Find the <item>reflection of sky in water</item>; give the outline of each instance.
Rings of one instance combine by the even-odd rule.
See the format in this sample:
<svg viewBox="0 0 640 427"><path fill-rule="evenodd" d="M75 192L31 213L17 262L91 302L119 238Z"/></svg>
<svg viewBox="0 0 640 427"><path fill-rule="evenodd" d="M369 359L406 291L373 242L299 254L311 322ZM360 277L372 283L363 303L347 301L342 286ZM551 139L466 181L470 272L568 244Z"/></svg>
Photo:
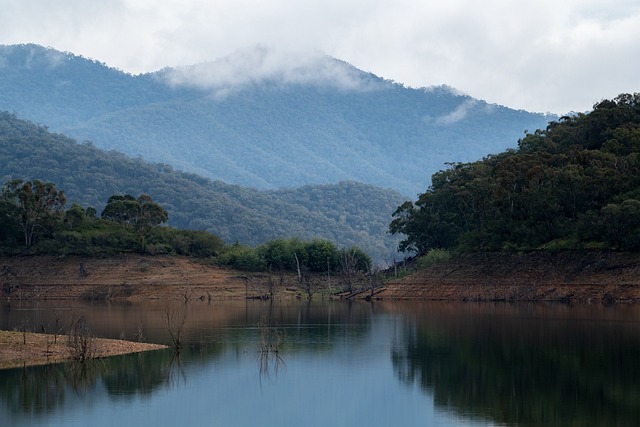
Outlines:
<svg viewBox="0 0 640 427"><path fill-rule="evenodd" d="M10 420L11 425L90 426L234 426L420 426L482 425L458 418L452 414L434 409L433 398L416 384L406 385L399 381L390 360L391 348L403 325L393 317L383 316L373 318L362 332L343 332L363 325L344 325L328 335L321 335L293 326L281 326L286 332L287 347L281 353L282 361L277 372L272 369L265 375L260 374L255 340L235 348L228 347L221 353L203 363L183 363L173 368L170 380L147 395L126 395L108 394L101 380L79 395L69 390L65 395L65 400L59 409L47 415L31 416L25 414L7 418L0 408L0 420ZM324 326L303 326L309 330Z"/></svg>
<svg viewBox="0 0 640 427"><path fill-rule="evenodd" d="M169 350L101 360L87 377L80 377L66 365L0 372L0 426L200 426L489 426L640 425L640 305L607 307L602 305L433 303L307 304L294 302L286 304L245 303L190 305L187 343L202 342L206 345L186 345L178 365ZM135 335L139 321L150 341L163 342L166 331L159 321L161 310L144 306L78 305L102 336ZM258 354L261 332L258 320L267 315L285 339L280 351L281 365L271 355L266 373ZM19 306L0 305L0 327L10 329L28 316L34 324L51 324L51 310L43 302L40 310L25 311Z"/></svg>

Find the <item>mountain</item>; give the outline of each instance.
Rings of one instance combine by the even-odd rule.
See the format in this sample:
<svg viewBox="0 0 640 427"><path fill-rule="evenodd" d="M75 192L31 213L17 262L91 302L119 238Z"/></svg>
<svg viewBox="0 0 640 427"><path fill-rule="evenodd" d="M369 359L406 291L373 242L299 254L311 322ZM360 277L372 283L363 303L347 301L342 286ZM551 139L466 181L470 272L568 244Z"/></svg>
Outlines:
<svg viewBox="0 0 640 427"><path fill-rule="evenodd" d="M46 128L18 118L13 114L0 111L0 186L13 179L38 179L55 183L57 188L65 191L69 206L73 203L94 207L101 212L110 196L114 194L149 195L169 212L169 225L185 229L206 230L221 237L228 243L238 242L247 245L255 245L280 237L297 237L303 240L318 238L328 239L345 248L355 245L367 251L377 263L392 260L400 240L386 233L391 215L405 197L394 191L356 182L343 182L327 185L311 185L295 189L264 191L232 185L176 170L167 165L149 163L139 158L134 159L114 151L106 152L89 143L80 144L64 135L51 133Z"/></svg>
<svg viewBox="0 0 640 427"><path fill-rule="evenodd" d="M159 162L212 179L259 189L274 189L314 184L332 184L342 181L357 181L385 188L392 188L409 197L425 191L430 184L431 175L441 169L446 162L469 162L514 146L526 130L544 128L552 117L490 104L442 87L414 89L365 73L344 62L319 54L283 55L261 47L245 50L214 62L179 68L167 68L154 73L130 75L93 60L35 45L0 46L0 110L10 111L81 141L90 140L98 148L117 151L152 162Z"/></svg>

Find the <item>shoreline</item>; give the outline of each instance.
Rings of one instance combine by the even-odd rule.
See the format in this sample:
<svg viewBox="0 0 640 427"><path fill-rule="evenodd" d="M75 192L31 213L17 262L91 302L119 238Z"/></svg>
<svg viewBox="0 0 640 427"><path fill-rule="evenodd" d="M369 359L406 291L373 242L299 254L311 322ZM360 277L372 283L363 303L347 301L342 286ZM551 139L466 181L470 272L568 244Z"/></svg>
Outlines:
<svg viewBox="0 0 640 427"><path fill-rule="evenodd" d="M571 303L640 303L640 253L593 251L533 251L529 252L480 252L459 255L403 277L387 279L372 299L395 300L502 301L547 301ZM155 300L200 301L257 298L263 297L270 282L280 279L267 273L245 273L218 266L203 260L177 256L148 256L125 254L106 258L34 256L0 257L0 301L74 300L97 301L125 301L138 302ZM286 276L277 291L277 299L305 297L295 287L295 276ZM353 298L364 299L371 293L364 291Z"/></svg>
<svg viewBox="0 0 640 427"><path fill-rule="evenodd" d="M388 282L387 289L379 295L384 299L411 300L546 302L577 303L640 303L640 253L591 251L539 252L517 253L490 252L463 254L410 275Z"/></svg>
<svg viewBox="0 0 640 427"><path fill-rule="evenodd" d="M387 301L473 301L552 302L594 304L640 303L640 253L589 251L565 251L567 252L485 253L463 254L400 278L388 280L372 299ZM108 258L58 257L44 256L0 257L0 301L12 302L45 300L158 301L193 301L241 299L249 298L261 290L261 286L272 278L265 274L246 274L185 257L161 256L120 255ZM0 331L0 369L64 362L73 359L67 345L67 336L9 331ZM92 338L96 358L167 348L163 345L99 338ZM278 292L276 299L297 298L299 293L286 288L286 284ZM364 291L355 298L364 299L370 292Z"/></svg>
<svg viewBox="0 0 640 427"><path fill-rule="evenodd" d="M68 335L56 335L27 332L9 331L0 330L0 370L66 362L74 360L67 344ZM91 338L92 354L88 360L127 354L169 348L165 345L100 338Z"/></svg>

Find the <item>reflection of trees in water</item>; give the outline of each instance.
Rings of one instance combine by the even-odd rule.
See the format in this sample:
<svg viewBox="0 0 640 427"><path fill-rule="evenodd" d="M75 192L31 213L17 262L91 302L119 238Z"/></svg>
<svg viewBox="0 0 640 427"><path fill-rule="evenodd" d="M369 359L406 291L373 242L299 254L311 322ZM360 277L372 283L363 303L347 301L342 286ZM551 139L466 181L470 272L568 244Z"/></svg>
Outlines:
<svg viewBox="0 0 640 427"><path fill-rule="evenodd" d="M31 374L32 368L4 370L0 370L0 394L8 409L13 413L40 414L54 411L64 403L67 383L63 372L56 365L37 367L38 375Z"/></svg>
<svg viewBox="0 0 640 427"><path fill-rule="evenodd" d="M174 351L170 362L168 368L166 379L166 383L168 387L176 387L181 384L186 384L187 378L185 370L181 360L181 353L178 351Z"/></svg>
<svg viewBox="0 0 640 427"><path fill-rule="evenodd" d="M211 361L221 350L220 345L207 345L193 344L185 347L178 358L173 350L160 350L107 358L86 360L84 363L76 362L4 370L0 370L0 397L8 409L15 414L45 414L54 412L72 400L70 396L84 397L92 388L104 386L107 392L113 396L125 397L139 394L144 395L149 394L160 387L177 385L179 381L186 381L185 366Z"/></svg>
<svg viewBox="0 0 640 427"><path fill-rule="evenodd" d="M69 396L83 396L95 387L104 387L111 396L146 395L161 387L172 387L186 381L192 368L209 364L226 351L242 352L255 350L256 342L260 342L260 328L255 328L262 315L276 326L277 334L268 334L271 345L277 347L278 352L270 351L259 362L263 373L273 378L284 368L282 354L303 351L328 351L340 340L358 343L370 332L372 304L355 302L315 303L310 302L277 304L271 302L248 302L235 308L222 324L207 324L200 312L190 313L182 334L183 347L177 360L173 349L153 351L96 360L87 360L84 368L68 364L61 364L0 371L0 397L15 414L35 414L52 412L74 402ZM81 311L93 328L101 331L100 336L109 336L113 331L105 333L108 323L99 323L101 306L97 306L94 311ZM42 311L34 321L48 325L59 313ZM214 310L213 305L189 303L189 310ZM145 336L152 336L158 341L159 330L144 326ZM148 316L160 321L164 308L159 308ZM135 329L140 329L137 312L132 324ZM280 333L286 333L286 340L277 340ZM162 324L161 331L165 331L166 326Z"/></svg>
<svg viewBox="0 0 640 427"><path fill-rule="evenodd" d="M185 298L185 303L171 306L166 309L162 316L164 322L167 328L174 349L176 354L179 355L183 345L183 330L187 319L188 311L187 301Z"/></svg>
<svg viewBox="0 0 640 427"><path fill-rule="evenodd" d="M499 320L487 324L476 318L450 323L433 317L406 323L402 338L391 353L393 366L399 379L409 384L418 383L426 390L433 393L436 405L462 414L488 418L511 425L638 425L640 417L640 339L637 335L616 334L614 327L604 329L592 328L586 321L569 329L548 327L540 329L540 325L520 323L509 325Z"/></svg>
<svg viewBox="0 0 640 427"><path fill-rule="evenodd" d="M68 384L77 395L82 396L93 386L95 385L103 370L104 360L102 359L85 359L87 360L79 361L75 360L65 365L65 378Z"/></svg>
<svg viewBox="0 0 640 427"><path fill-rule="evenodd" d="M149 394L167 382L173 361L174 352L171 350L162 350L158 351L145 352L124 356L109 358L110 369L104 372L102 378L106 388L110 394L122 396L129 396L138 394L143 395Z"/></svg>
<svg viewBox="0 0 640 427"><path fill-rule="evenodd" d="M277 309L267 315L273 322L277 322L281 329L286 330L287 340L284 348L290 352L301 350L326 351L333 349L337 342L346 341L353 343L364 342L363 338L371 332L371 317L373 304L363 302L341 301L321 304L308 303L296 305L285 311Z"/></svg>
<svg viewBox="0 0 640 427"><path fill-rule="evenodd" d="M285 331L281 329L271 320L267 316L263 315L258 323L258 328L260 332L260 340L258 344L257 360L258 360L260 379L264 378L269 379L276 379L279 372L285 365L281 354L286 335Z"/></svg>
<svg viewBox="0 0 640 427"><path fill-rule="evenodd" d="M372 303L338 301L319 303L308 301L282 304L271 301L250 301L241 315L232 319L225 325L212 329L206 340L219 342L239 353L243 351L253 351L257 342L260 343L260 329L257 325L263 317L267 319L286 335L286 342L281 343L281 350L290 353L307 350L320 351L332 349L337 341L351 341L357 343L371 331L371 324ZM247 345L253 348L248 349Z"/></svg>
<svg viewBox="0 0 640 427"><path fill-rule="evenodd" d="M57 364L33 367L20 368L0 371L0 383L2 387L0 395L12 413L43 414L53 412L63 406L70 394L80 396L85 395L88 390L95 385L103 368L103 360L95 359L81 363L76 361L65 364Z"/></svg>
<svg viewBox="0 0 640 427"><path fill-rule="evenodd" d="M192 342L201 340L203 330L207 331L206 340L210 342L214 337L224 340L228 334L223 331L221 336L217 331L230 326L235 328L244 327L249 329L254 328L262 315L266 315L284 327L300 326L299 330L301 334L309 331L312 325L321 325L330 334L367 334L373 305L358 301L285 301L281 302L248 300L244 301L205 302L191 301L187 305L187 319L182 328L180 337L185 346ZM70 301L63 309L54 303L40 301L37 305L30 302L22 303L21 310L15 310L16 304L0 305L0 322L3 329L11 330L18 326L25 316L29 323L31 330L43 324L49 332L56 330L56 321L61 321L68 327L73 312L85 317L94 337L137 340L142 334L148 342L172 344L166 321L162 316L167 310L166 302L151 302L144 304L137 304L129 302L97 302ZM180 326L181 322L172 322Z"/></svg>

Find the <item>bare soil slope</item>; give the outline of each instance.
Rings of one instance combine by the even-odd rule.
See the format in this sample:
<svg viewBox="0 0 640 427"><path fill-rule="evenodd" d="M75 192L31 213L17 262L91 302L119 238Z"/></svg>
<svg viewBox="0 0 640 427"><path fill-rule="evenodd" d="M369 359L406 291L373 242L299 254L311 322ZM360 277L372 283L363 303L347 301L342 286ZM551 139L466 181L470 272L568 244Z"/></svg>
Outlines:
<svg viewBox="0 0 640 427"><path fill-rule="evenodd" d="M528 253L478 253L464 255L392 282L378 296L385 299L473 300L481 301L496 300L528 301L603 302L640 302L640 254L629 253L577 252L532 252Z"/></svg>
<svg viewBox="0 0 640 427"><path fill-rule="evenodd" d="M403 278L391 281L374 297L385 299L473 300L596 302L640 302L640 254L630 253L576 252L531 252L527 253L479 253L463 255ZM42 256L20 257L0 257L0 299L117 299L138 300L161 299L221 299L255 297L263 295L268 277L264 275L247 275L184 257L123 255L109 258L55 257ZM279 297L294 296L285 287L279 291Z"/></svg>
<svg viewBox="0 0 640 427"><path fill-rule="evenodd" d="M107 258L94 258L72 257L59 258L48 256L0 257L0 299L123 299L136 300L160 298L169 298L182 299L186 296L193 299L202 298L238 298L246 296L248 278L234 271L207 264L186 257L121 255Z"/></svg>

